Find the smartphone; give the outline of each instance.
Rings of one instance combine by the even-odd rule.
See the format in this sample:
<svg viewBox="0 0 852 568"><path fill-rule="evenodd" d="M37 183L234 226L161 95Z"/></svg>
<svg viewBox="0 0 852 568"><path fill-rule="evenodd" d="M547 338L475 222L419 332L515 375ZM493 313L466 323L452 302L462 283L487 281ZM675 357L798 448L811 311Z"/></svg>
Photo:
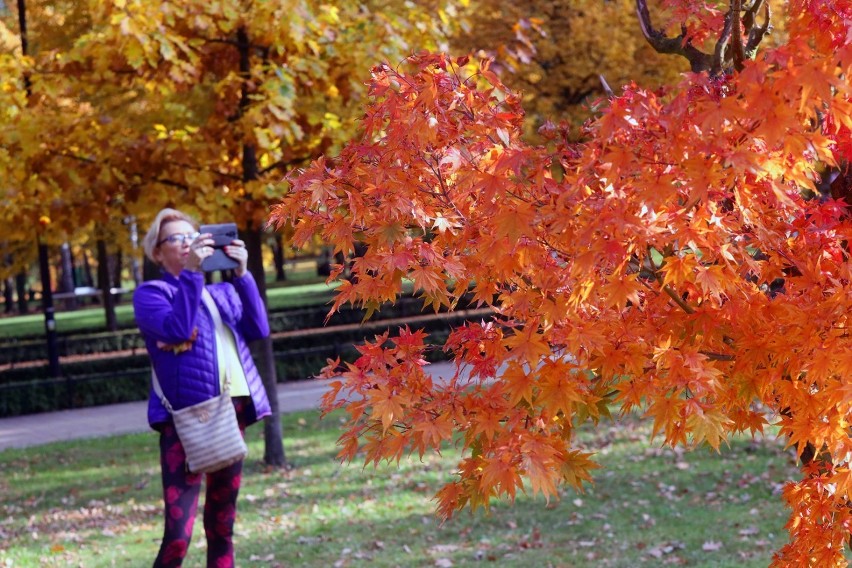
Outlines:
<svg viewBox="0 0 852 568"><path fill-rule="evenodd" d="M235 223L224 223L218 224L201 225L199 231L201 234L210 233L214 241L214 250L213 254L203 260L201 265L201 269L206 272L233 269L239 266L239 263L225 254L223 247L230 244L234 240L238 238L238 231Z"/></svg>

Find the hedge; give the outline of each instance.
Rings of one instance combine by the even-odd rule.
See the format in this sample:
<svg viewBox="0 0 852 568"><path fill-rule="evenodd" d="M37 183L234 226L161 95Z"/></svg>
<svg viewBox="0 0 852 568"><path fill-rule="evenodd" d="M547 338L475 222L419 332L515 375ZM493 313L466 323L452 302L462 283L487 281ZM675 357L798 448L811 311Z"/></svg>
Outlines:
<svg viewBox="0 0 852 568"><path fill-rule="evenodd" d="M114 332L80 332L58 336L58 349L60 357L105 353L130 350L144 352L144 343L137 328ZM326 322L327 309L323 307L315 307L286 309L269 313L270 330L274 333L310 329L362 322L365 312L358 308L344 307ZM46 344L43 337L37 339L13 340L4 342L0 349L0 365L9 365L12 371L21 364L47 360ZM409 296L400 299L394 304L387 303L375 316L372 321L420 315L422 304L422 300ZM7 380L23 380L29 371L22 374L11 373L16 378ZM0 383L4 382L4 375L10 371L2 371L0 375Z"/></svg>
<svg viewBox="0 0 852 568"><path fill-rule="evenodd" d="M65 376L57 379L46 379L48 368L47 364L11 369L0 373L0 417L140 400L147 398L150 375L150 363L146 352L141 351L135 354L112 357L85 359L80 361L63 363L62 370ZM327 360L339 357L345 361L353 361L358 355L354 345L399 325L401 321L385 318L360 325L353 324L299 331L278 332L278 337L272 337L278 382L303 379L316 375L326 364ZM422 328L431 335L432 344L443 344L448 334L450 326L459 324L469 318L469 312L409 317L417 322L412 327ZM434 361L443 357L439 351L429 355Z"/></svg>

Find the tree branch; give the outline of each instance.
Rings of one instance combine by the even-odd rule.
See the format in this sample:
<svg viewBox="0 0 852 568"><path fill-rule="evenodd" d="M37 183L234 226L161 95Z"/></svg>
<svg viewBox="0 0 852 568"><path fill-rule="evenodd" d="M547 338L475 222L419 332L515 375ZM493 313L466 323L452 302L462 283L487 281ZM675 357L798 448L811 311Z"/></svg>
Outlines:
<svg viewBox="0 0 852 568"><path fill-rule="evenodd" d="M753 58L757 48L763 39L772 30L771 21L771 8L769 2L763 2L763 0L758 0L754 6L754 10L747 11L747 17L751 18L752 25L748 28L748 40L745 47L745 53L748 58ZM758 27L754 27L755 14L762 4L764 11L764 22L762 26Z"/></svg>
<svg viewBox="0 0 852 568"><path fill-rule="evenodd" d="M721 74L724 68L725 62L727 58L727 50L731 38L733 25L733 14L729 11L725 18L725 23L719 39L716 44L714 52L713 61L710 71L711 76L716 76Z"/></svg>
<svg viewBox="0 0 852 568"><path fill-rule="evenodd" d="M695 312L694 308L687 303L680 297L676 291L669 286L665 284L662 288L671 299L688 314L694 314Z"/></svg>
<svg viewBox="0 0 852 568"><path fill-rule="evenodd" d="M603 88L605 93L606 93L607 97L612 98L615 96L613 91L602 74L599 74L598 76Z"/></svg>
<svg viewBox="0 0 852 568"><path fill-rule="evenodd" d="M152 177L148 181L142 183L159 183L164 185L181 189L185 191L189 191L189 186L183 183L172 180L165 178L161 178Z"/></svg>
<svg viewBox="0 0 852 568"><path fill-rule="evenodd" d="M273 170L278 169L286 169L292 166L305 163L310 161L311 157L301 157L299 158L295 158L291 160L281 160L266 167L259 171L257 175L261 176Z"/></svg>
<svg viewBox="0 0 852 568"><path fill-rule="evenodd" d="M700 72L710 70L713 63L713 57L694 47L686 38L686 30L682 28L682 33L674 38L667 38L662 31L653 28L646 0L636 0L636 8L641 30L646 39L658 53L681 55L689 61L693 72Z"/></svg>
<svg viewBox="0 0 852 568"><path fill-rule="evenodd" d="M732 355L728 355L716 353L712 352L700 351L700 353L707 357L709 360L718 361L735 361L736 357Z"/></svg>
<svg viewBox="0 0 852 568"><path fill-rule="evenodd" d="M745 54L743 44L742 31L741 27L742 19L741 13L742 7L742 0L732 0L730 12L732 25L733 49L732 54L734 67L737 71L741 71L744 66Z"/></svg>

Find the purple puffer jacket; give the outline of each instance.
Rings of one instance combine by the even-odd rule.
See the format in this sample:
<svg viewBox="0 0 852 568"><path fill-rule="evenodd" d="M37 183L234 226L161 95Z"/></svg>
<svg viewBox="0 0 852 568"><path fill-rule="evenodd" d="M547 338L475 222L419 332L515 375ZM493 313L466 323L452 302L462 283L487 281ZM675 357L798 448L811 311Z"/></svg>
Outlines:
<svg viewBox="0 0 852 568"><path fill-rule="evenodd" d="M220 384L213 321L201 298L204 281L204 274L183 270L177 278L169 273L163 272L163 279L145 282L136 289L133 300L136 322L141 332L164 395L175 409L191 406L220 394ZM246 342L269 336L267 315L254 279L248 271L243 277L234 278L233 283L217 283L207 287L219 310L223 321L233 332L253 403L246 420L250 424L270 414L270 407L264 387ZM152 388L149 398L148 421L151 426L172 420ZM172 346L189 341L197 328L197 335L190 348L179 353Z"/></svg>

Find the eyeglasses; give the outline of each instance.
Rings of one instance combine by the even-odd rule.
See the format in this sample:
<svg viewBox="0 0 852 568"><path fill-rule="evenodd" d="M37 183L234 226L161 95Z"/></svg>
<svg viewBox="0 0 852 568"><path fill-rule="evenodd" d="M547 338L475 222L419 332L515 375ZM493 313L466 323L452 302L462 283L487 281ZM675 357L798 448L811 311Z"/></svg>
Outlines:
<svg viewBox="0 0 852 568"><path fill-rule="evenodd" d="M185 233L187 234L179 233L173 234L159 241L156 246L158 246L166 242L183 245L182 244L187 241L191 242L198 238L200 234L199 232L194 232L190 233Z"/></svg>

